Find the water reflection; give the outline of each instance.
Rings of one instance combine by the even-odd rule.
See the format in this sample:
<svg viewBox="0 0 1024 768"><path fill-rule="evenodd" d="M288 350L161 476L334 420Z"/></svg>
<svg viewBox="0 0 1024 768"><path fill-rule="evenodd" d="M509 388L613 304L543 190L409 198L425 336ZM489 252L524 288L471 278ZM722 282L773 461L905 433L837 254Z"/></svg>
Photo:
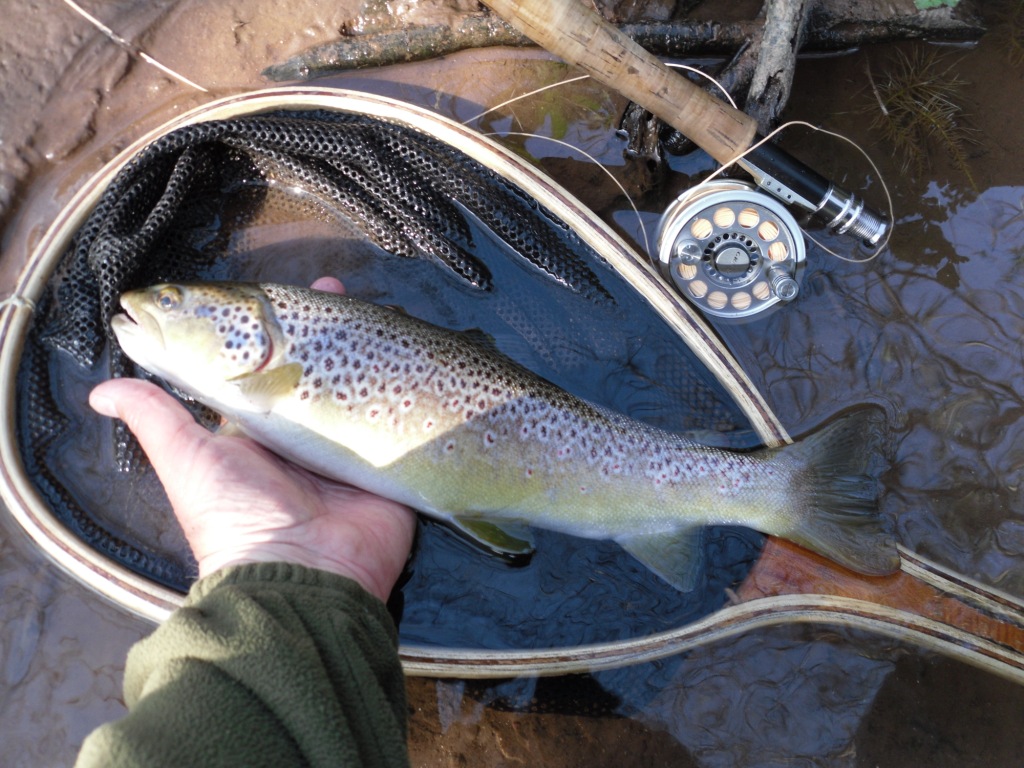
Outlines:
<svg viewBox="0 0 1024 768"><path fill-rule="evenodd" d="M950 567L1019 595L1024 566L995 546L994 530L1019 520L1018 496L1022 439L1021 335L1024 330L1024 288L1016 278L1024 229L1020 187L995 187L975 195L953 194L932 181L917 216L900 222L892 248L868 269L833 260L818 250L799 302L772 317L765 326L726 329L748 369L763 380L763 388L791 430L806 429L851 402L877 402L887 408L894 431L894 463L886 484L886 506L903 544Z"/></svg>

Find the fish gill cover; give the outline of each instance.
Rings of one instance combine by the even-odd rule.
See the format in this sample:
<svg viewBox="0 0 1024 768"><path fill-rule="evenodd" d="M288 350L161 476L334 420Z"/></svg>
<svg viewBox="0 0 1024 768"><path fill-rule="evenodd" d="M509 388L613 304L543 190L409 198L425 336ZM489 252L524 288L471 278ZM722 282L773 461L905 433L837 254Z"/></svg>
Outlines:
<svg viewBox="0 0 1024 768"><path fill-rule="evenodd" d="M450 328L482 330L499 348L539 374L580 396L669 430L710 430L740 436L749 428L739 409L684 344L615 272L560 219L515 185L459 150L417 130L362 115L322 111L283 111L187 126L165 135L146 147L116 175L75 237L47 286L23 354L18 383L18 437L29 476L60 520L88 545L156 582L184 591L196 576L190 554L157 481L124 425L110 426L85 406L88 389L105 377L138 375L108 330L121 292L159 282L222 279L308 283L325 273L342 277L353 295L402 307L418 317ZM665 585L611 542L589 542L543 531L530 564L516 567L475 550L436 524L425 523L402 593L402 638L442 645L493 647L572 645L658 631L698 617L723 604L726 588L741 580L762 541L758 534L734 529L709 530L703 588L686 596ZM215 421L193 404L197 418Z"/></svg>

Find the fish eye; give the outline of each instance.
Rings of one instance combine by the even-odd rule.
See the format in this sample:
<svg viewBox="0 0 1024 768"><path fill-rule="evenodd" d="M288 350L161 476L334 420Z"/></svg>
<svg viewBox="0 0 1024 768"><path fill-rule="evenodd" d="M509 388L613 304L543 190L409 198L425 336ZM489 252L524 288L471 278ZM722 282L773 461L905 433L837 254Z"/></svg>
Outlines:
<svg viewBox="0 0 1024 768"><path fill-rule="evenodd" d="M164 310L170 310L174 309L180 305L182 300L182 293L180 289L174 286L165 286L157 292L155 299L157 306Z"/></svg>

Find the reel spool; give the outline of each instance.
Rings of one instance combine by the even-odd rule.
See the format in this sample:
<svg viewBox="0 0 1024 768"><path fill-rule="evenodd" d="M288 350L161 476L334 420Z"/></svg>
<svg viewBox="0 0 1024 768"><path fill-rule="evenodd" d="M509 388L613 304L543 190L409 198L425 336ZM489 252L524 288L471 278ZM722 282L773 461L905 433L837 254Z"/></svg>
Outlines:
<svg viewBox="0 0 1024 768"><path fill-rule="evenodd" d="M662 273L680 293L707 314L730 319L747 318L760 313L779 303L793 301L799 292L799 281L806 255L804 236L794 218L783 206L748 183L735 180L716 180L689 190L674 201L662 216L657 237L657 260Z"/></svg>

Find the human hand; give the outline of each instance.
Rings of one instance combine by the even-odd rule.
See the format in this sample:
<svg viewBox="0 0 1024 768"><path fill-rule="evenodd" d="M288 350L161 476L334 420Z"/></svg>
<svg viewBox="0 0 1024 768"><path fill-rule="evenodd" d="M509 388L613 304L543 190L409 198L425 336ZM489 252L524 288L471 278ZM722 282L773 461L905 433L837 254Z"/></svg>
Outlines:
<svg viewBox="0 0 1024 768"><path fill-rule="evenodd" d="M230 565L257 562L283 561L331 571L354 579L375 596L386 601L403 568L412 544L416 516L409 508L347 485L330 481L287 462L247 437L211 433L196 423L183 406L157 386L137 379L114 379L98 385L90 395L90 405L101 414L122 419L135 434L160 479L197 560L201 577ZM342 292L342 285L332 278L315 281L313 288Z"/></svg>

